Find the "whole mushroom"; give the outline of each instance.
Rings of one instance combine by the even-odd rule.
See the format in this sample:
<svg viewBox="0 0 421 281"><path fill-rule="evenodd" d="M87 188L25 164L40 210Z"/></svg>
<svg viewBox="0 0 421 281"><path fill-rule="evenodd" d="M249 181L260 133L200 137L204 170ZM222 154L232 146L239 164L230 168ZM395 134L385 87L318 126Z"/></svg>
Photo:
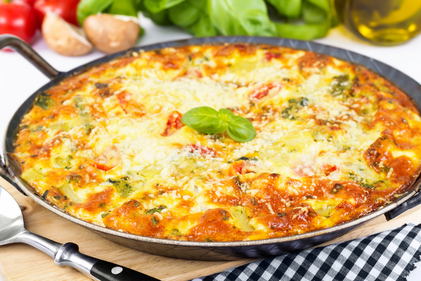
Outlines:
<svg viewBox="0 0 421 281"><path fill-rule="evenodd" d="M98 14L96 15L92 15L86 18L83 24L84 30L88 39L94 46L94 47L103 52L109 54L125 50L134 46L138 38L140 30L140 26L137 18L128 16L113 15L107 14Z"/></svg>

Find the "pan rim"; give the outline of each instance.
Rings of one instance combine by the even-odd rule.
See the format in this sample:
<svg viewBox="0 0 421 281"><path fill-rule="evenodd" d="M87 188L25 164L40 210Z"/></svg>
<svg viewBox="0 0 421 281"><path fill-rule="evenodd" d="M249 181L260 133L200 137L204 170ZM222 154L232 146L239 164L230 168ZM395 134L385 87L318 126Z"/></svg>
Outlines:
<svg viewBox="0 0 421 281"><path fill-rule="evenodd" d="M55 85L64 79L84 72L91 68L118 58L126 57L134 52L145 51L170 47L179 47L193 45L245 43L247 44L268 45L293 48L299 50L307 50L325 54L355 64L354 58L360 59L358 63L396 84L397 83L380 71L380 67L393 70L392 75L398 75L409 80L419 88L418 94L421 94L421 86L416 80L396 69L384 63L371 58L348 50L314 42L271 37L227 36L218 36L216 37L192 38L158 43L135 47L131 49L97 59L62 73L29 96L20 106L7 125L3 143L3 153L7 170L15 182L29 197L48 210L74 223L102 233L136 241L166 245L172 245L189 247L222 248L252 246L281 243L305 239L352 228L390 211L414 196L419 190L421 183L420 179L416 180L408 190L397 200L357 219L338 225L324 229L291 236L245 241L213 242L207 242L187 241L156 238L122 232L90 223L75 217L59 209L36 193L31 191L32 188L19 178L10 158L12 137L14 136L17 126L13 128L17 120L20 121L23 116L31 107L36 96L41 92ZM348 59L330 54L335 51L344 53ZM403 91L409 96L419 111L419 103L415 101L408 91Z"/></svg>

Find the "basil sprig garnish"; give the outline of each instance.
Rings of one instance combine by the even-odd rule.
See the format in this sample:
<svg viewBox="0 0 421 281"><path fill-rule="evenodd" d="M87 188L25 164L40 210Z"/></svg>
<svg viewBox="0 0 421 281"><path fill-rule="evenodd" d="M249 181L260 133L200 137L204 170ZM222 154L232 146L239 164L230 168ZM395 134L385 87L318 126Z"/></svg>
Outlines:
<svg viewBox="0 0 421 281"><path fill-rule="evenodd" d="M208 134L218 134L226 131L231 138L239 142L248 142L255 138L256 134L255 129L249 120L240 116L234 115L230 110L224 109L217 111L211 107L203 106L194 108L186 112L181 119L182 123L195 130L201 133Z"/></svg>

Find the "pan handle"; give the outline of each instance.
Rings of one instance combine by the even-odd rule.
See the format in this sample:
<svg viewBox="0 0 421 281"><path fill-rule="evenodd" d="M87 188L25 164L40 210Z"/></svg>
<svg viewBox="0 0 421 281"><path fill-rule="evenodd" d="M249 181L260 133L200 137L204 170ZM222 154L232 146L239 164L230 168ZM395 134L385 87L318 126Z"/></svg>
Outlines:
<svg viewBox="0 0 421 281"><path fill-rule="evenodd" d="M421 204L421 193L419 190L415 195L389 212L385 213L386 220L388 221L396 217L410 209L411 209Z"/></svg>
<svg viewBox="0 0 421 281"><path fill-rule="evenodd" d="M20 54L45 75L50 79L57 77L60 73L48 63L33 49L26 43L17 37L11 35L5 34L7 35L0 35L0 50L7 47L14 50Z"/></svg>

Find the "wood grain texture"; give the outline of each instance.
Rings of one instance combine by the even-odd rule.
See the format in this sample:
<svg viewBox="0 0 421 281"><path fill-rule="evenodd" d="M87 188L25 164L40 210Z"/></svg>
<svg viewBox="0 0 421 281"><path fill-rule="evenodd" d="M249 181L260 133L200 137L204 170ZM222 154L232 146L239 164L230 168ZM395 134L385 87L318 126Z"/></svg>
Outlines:
<svg viewBox="0 0 421 281"><path fill-rule="evenodd" d="M253 260L248 259L233 261L199 261L175 259L148 254L125 247L109 241L88 229L70 222L44 209L29 198L22 195L9 184L0 181L1 185L9 191L18 202L23 212L26 229L60 243L73 242L79 245L80 251L85 254L125 266L165 281L174 281L189 280L196 277L205 276L247 263ZM74 269L66 267L59 267L55 265L52 259L43 253L27 245L15 244L0 247L0 275L4 280L19 281L29 280L36 281L52 280L73 281L85 281L89 279ZM388 222L383 215L362 225L343 236L324 244L327 245L367 236L379 232L396 228L406 223L421 224L421 207L417 207Z"/></svg>

